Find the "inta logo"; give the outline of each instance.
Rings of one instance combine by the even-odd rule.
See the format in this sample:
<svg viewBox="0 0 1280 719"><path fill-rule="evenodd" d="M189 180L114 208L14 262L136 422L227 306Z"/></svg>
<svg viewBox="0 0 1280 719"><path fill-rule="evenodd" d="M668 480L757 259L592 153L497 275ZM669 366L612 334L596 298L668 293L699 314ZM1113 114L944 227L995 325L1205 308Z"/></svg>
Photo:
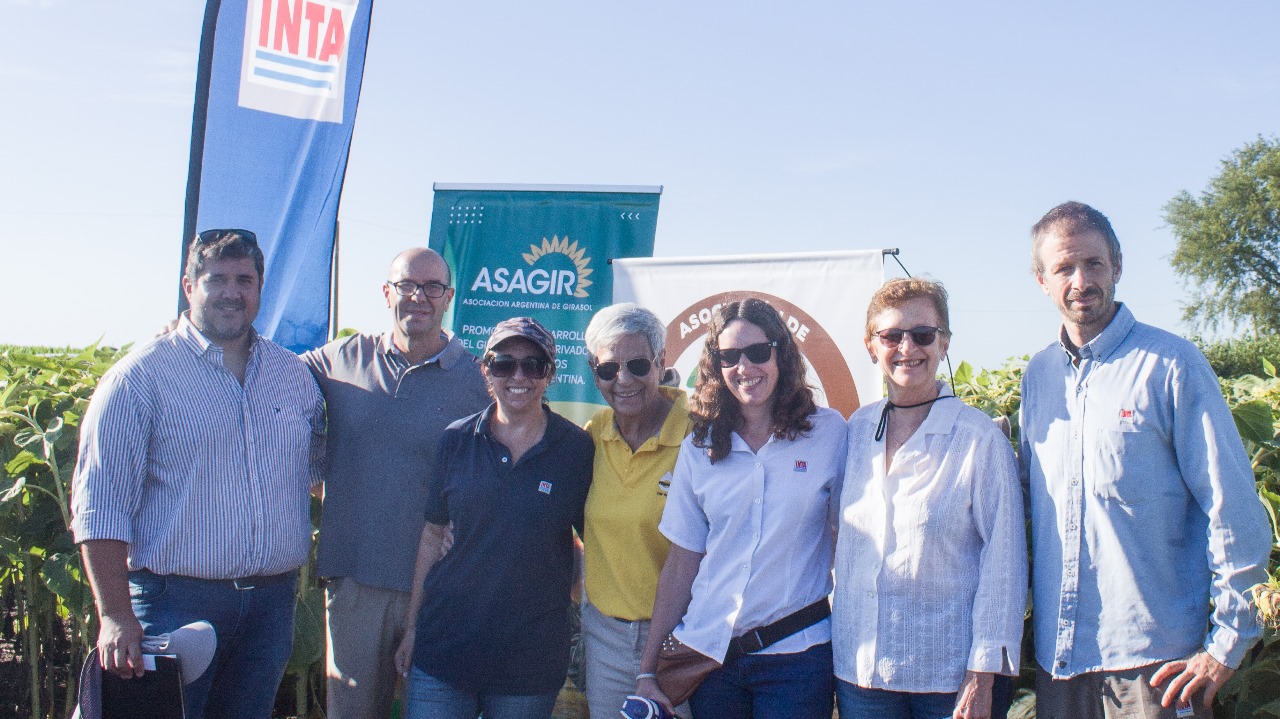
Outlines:
<svg viewBox="0 0 1280 719"><path fill-rule="evenodd" d="M239 101L240 106L299 119L342 123L349 39L359 0L247 0Z"/></svg>

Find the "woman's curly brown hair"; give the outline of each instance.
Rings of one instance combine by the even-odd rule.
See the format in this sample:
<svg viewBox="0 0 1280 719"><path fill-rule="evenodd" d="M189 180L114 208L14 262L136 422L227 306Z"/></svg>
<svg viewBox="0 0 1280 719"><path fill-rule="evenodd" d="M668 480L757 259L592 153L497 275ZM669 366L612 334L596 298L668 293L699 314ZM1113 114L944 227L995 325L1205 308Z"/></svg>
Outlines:
<svg viewBox="0 0 1280 719"><path fill-rule="evenodd" d="M690 412L693 422L693 444L706 449L712 463L727 457L731 446L730 434L741 428L743 421L740 406L724 381L716 354L719 349L718 340L726 325L734 320L743 320L760 328L769 340L778 342L775 352L778 368L778 380L773 392L772 433L777 438L792 440L813 427L808 417L817 410L812 390L805 382L806 370L802 355L776 310L766 301L754 297L740 301L723 304L714 313L698 366L694 392L690 399Z"/></svg>

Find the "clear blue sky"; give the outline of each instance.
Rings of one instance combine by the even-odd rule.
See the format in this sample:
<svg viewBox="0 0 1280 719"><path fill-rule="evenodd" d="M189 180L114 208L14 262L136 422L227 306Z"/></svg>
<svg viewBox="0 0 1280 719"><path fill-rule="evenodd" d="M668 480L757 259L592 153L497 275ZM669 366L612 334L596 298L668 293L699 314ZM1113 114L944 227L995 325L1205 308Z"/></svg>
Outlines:
<svg viewBox="0 0 1280 719"><path fill-rule="evenodd" d="M1119 293L1141 319L1180 333L1180 282L1167 265L1174 241L1162 218L1162 206L1180 190L1201 191L1229 152L1257 136L1280 133L1280 2L885 3L845 2L433 2L377 0L363 91L342 205L341 325L380 331L389 320L378 289L391 256L404 247L426 243L433 181L664 185L655 255L668 256L897 246L909 271L942 280L952 292L953 359L991 367L1050 342L1058 317L1030 276L1028 228L1048 208L1068 198L1089 202L1111 216L1125 250ZM99 338L114 344L147 338L174 313L197 50L204 4L187 0L0 0L0 98L0 343L83 344ZM861 324L864 308L849 308L849 321Z"/></svg>

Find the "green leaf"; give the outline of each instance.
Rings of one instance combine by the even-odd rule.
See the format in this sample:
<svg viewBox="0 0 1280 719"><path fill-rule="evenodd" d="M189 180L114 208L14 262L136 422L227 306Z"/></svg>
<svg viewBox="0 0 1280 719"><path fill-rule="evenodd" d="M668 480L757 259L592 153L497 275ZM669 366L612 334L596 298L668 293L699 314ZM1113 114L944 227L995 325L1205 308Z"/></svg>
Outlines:
<svg viewBox="0 0 1280 719"><path fill-rule="evenodd" d="M33 445L43 441L43 435L31 429L23 429L15 433L13 441L16 445L28 449Z"/></svg>
<svg viewBox="0 0 1280 719"><path fill-rule="evenodd" d="M1276 719L1280 719L1280 699L1277 699L1255 708L1252 717L1271 717Z"/></svg>
<svg viewBox="0 0 1280 719"><path fill-rule="evenodd" d="M17 542L7 537L0 536L0 558L5 558L7 564L15 564L18 560L18 556L21 551L21 549Z"/></svg>
<svg viewBox="0 0 1280 719"><path fill-rule="evenodd" d="M1256 442L1263 442L1276 438L1271 408L1267 403L1260 400L1255 400L1236 405L1231 411L1238 430L1243 438Z"/></svg>
<svg viewBox="0 0 1280 719"><path fill-rule="evenodd" d="M302 672L324 656L325 649L324 590L316 587L307 587L298 598L295 610L295 630L293 651L288 664L289 672Z"/></svg>
<svg viewBox="0 0 1280 719"><path fill-rule="evenodd" d="M0 497L0 503L8 502L16 498L20 498L25 490L26 481L26 477L18 477L10 487Z"/></svg>
<svg viewBox="0 0 1280 719"><path fill-rule="evenodd" d="M1262 361L1263 369L1267 376L1274 378L1276 377L1276 367L1270 361L1263 357Z"/></svg>
<svg viewBox="0 0 1280 719"><path fill-rule="evenodd" d="M65 603L79 611L91 593L85 579L78 555L72 554L54 553L47 557L39 570L46 586Z"/></svg>
<svg viewBox="0 0 1280 719"><path fill-rule="evenodd" d="M11 476L17 475L33 465L41 465L43 464L34 454L26 450L19 453L5 465L6 472Z"/></svg>

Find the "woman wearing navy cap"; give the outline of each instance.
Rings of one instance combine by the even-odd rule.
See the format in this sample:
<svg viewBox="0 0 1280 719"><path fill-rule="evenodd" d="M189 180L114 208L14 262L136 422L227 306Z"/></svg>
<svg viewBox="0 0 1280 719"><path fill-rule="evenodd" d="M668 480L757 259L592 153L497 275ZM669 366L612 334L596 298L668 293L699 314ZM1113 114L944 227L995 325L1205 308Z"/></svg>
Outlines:
<svg viewBox="0 0 1280 719"><path fill-rule="evenodd" d="M408 676L407 715L408 719L472 719L482 712L486 719L544 719L550 716L570 662L570 593L574 575L573 531L582 529L584 504L592 473L594 443L584 431L543 405L543 396L555 373L555 341L551 334L532 318L516 318L499 323L491 336L481 365L495 403L480 413L453 423L441 438L438 476L430 478L428 513L420 545L404 640L396 655L397 668ZM447 526L452 525L454 542L446 554L442 549Z"/></svg>

